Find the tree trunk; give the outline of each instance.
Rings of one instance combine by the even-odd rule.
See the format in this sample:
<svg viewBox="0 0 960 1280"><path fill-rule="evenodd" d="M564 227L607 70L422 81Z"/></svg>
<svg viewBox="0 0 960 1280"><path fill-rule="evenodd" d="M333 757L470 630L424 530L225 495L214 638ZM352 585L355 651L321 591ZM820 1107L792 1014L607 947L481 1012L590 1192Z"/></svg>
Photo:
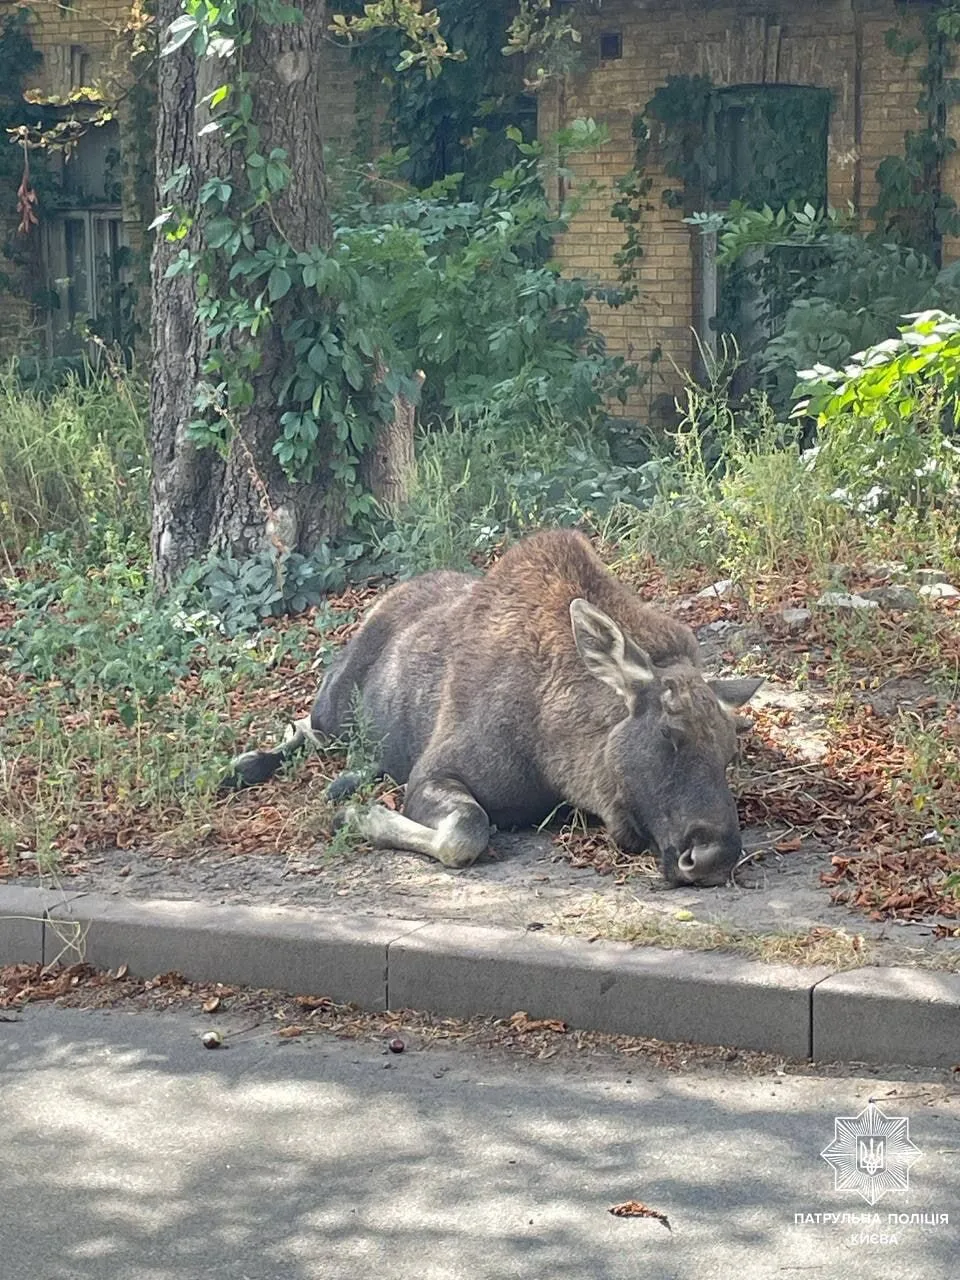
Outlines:
<svg viewBox="0 0 960 1280"><path fill-rule="evenodd" d="M380 427L361 460L360 474L363 484L383 507L392 513L408 501L415 476L415 451L416 405L404 395L398 394L393 400L394 418ZM379 366L378 378L386 377L386 370ZM424 380L424 373L419 370L418 379L421 386Z"/></svg>
<svg viewBox="0 0 960 1280"><path fill-rule="evenodd" d="M233 423L237 429L225 460L210 449L197 450L186 438L186 425L196 414L193 404L205 351L195 312L196 286L189 273L165 280L165 271L184 243L168 244L159 234L152 262L152 325L153 359L151 405L153 472L153 552L157 587L166 590L191 560L211 550L244 557L269 544L277 549L309 551L340 524L341 505L323 477L311 483L289 481L273 454L279 416L273 384L282 359L281 328L294 316L292 295L275 307L273 327L259 338L262 363L254 379L254 403ZM323 0L302 0L302 24L258 27L245 55L245 68L254 74L255 118L260 128L264 154L278 146L286 151L293 180L273 205L277 221L296 250L332 244L322 149L323 90L319 55L327 20ZM186 45L161 62L158 90L157 172L159 204L170 203L162 184L179 166L188 165L191 177L179 197L192 206L200 181L215 176L237 180L242 159L226 150L218 132L198 135L208 115L202 99L230 74L231 66L211 57L196 61ZM178 0L158 0L158 21L161 32L181 11Z"/></svg>
<svg viewBox="0 0 960 1280"><path fill-rule="evenodd" d="M165 272L184 244L169 244L161 232L156 236L151 261L151 349L153 354L150 404L152 469L151 490L152 520L152 555L157 588L167 590L189 562L207 551L216 508L216 494L222 479L222 461L212 449L198 450L186 438L186 425L194 415L193 402L202 356L200 335L195 313L196 293L193 276L181 275L167 282ZM174 171L187 166L190 174L180 196L192 205L197 189L197 141L194 114L196 95L196 68L192 54L184 47L175 56L159 59L156 164L158 206L168 203L165 185ZM180 0L157 0L157 21L161 34L181 11ZM185 243L195 247L194 232Z"/></svg>

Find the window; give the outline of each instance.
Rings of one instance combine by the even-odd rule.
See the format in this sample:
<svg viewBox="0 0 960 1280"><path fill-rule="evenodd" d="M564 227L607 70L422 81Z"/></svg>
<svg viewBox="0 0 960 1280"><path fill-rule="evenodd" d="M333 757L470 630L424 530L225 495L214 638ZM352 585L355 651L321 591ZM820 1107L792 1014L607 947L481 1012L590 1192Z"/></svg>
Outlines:
<svg viewBox="0 0 960 1280"><path fill-rule="evenodd" d="M51 303L48 318L48 347L52 355L79 354L85 344L77 322L81 320L108 342L121 341L128 328L127 262L129 254L120 204L119 172L119 141L115 122L99 128L91 128L80 138L72 156L63 163L61 190L63 207L45 220L43 248L47 286Z"/></svg>
<svg viewBox="0 0 960 1280"><path fill-rule="evenodd" d="M599 40L599 54L601 61L616 60L622 58L622 36L620 31L601 33Z"/></svg>
<svg viewBox="0 0 960 1280"><path fill-rule="evenodd" d="M76 210L56 216L46 224L44 245L49 288L53 302L48 319L49 348L53 355L77 354L82 350L84 343L76 321L86 321L106 342L120 341L125 330L126 313L124 287L128 282L125 267L127 253L123 222L119 210Z"/></svg>
<svg viewBox="0 0 960 1280"><path fill-rule="evenodd" d="M716 140L716 179L713 195L719 205L736 199L757 207L768 204L775 209L795 200L820 207L826 203L827 149L830 102L830 92L816 87L763 84L717 91L712 122Z"/></svg>
<svg viewBox="0 0 960 1280"><path fill-rule="evenodd" d="M710 98L705 124L707 148L715 158L701 193L708 208L723 208L736 199L751 207L778 210L791 203L823 208L827 201L827 162L830 92L813 86L749 85L715 91ZM736 394L755 378L754 357L780 329L789 300L788 280L799 250L784 245L764 252L758 248L748 250L732 267L718 269L716 261L716 235L697 236L698 256L695 266L698 330L708 348L715 350L717 332L733 334L746 361L733 385Z"/></svg>

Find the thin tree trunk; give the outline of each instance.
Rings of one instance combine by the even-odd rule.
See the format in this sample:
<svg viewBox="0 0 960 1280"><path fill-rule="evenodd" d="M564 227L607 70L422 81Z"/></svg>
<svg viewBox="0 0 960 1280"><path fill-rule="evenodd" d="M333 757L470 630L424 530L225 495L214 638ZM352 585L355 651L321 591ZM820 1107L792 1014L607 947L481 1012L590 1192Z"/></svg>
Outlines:
<svg viewBox="0 0 960 1280"><path fill-rule="evenodd" d="M393 400L394 418L380 427L362 459L360 471L362 482L382 506L393 512L408 501L415 476L415 451L416 405L405 396L398 394ZM382 366L378 368L378 378L386 377L386 371ZM425 375L420 371L417 376L422 387Z"/></svg>
<svg viewBox="0 0 960 1280"><path fill-rule="evenodd" d="M165 280L166 270L184 244L169 244L161 232L156 236L151 261L151 349L153 353L150 402L152 471L152 555L157 589L167 590L191 560L206 553L215 516L217 490L222 481L223 463L214 450L197 450L186 437L186 426L194 415L193 404L202 356L200 334L196 319L196 294L194 278L188 274ZM156 150L157 204L169 203L166 185L172 173L184 167L190 174L180 196L191 204L197 190L196 66L188 47L183 47L175 56L160 59L158 71L158 101ZM157 21L161 34L181 10L179 0L157 0ZM186 245L195 246L193 232Z"/></svg>

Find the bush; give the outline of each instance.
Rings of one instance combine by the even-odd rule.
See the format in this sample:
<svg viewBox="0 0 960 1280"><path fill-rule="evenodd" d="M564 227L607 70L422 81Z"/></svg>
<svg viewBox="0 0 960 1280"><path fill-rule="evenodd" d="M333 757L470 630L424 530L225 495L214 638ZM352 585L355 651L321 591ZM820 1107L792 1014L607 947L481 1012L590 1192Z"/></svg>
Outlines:
<svg viewBox="0 0 960 1280"><path fill-rule="evenodd" d="M603 338L591 327L587 304L593 300L618 302L619 297L584 280L563 276L549 260L553 237L564 229L569 212L552 210L541 184L542 146L522 142L519 131L508 131L518 152L517 162L491 182L482 200L458 199L459 175L447 178L425 193L407 189L382 202L383 182L364 178L343 193L335 217L340 262L365 281L363 324L390 369L407 376L418 368L426 372L421 418L428 423L456 416L465 424L482 419L520 428L547 415L584 425L602 420L610 398L624 399L639 377L635 365L607 352ZM579 121L561 135L560 150L598 146L604 135L591 121Z"/></svg>
<svg viewBox="0 0 960 1280"><path fill-rule="evenodd" d="M778 408L785 410L793 403L798 371L821 363L838 367L855 353L894 335L901 316L933 307L950 311L960 308L960 273L955 265L939 271L929 257L908 246L886 243L856 232L835 210L790 207L777 211L733 206L729 215L697 214L687 221L718 233L718 264L727 276L718 328L741 336L745 323L753 338L745 353L753 383L764 388Z"/></svg>
<svg viewBox="0 0 960 1280"><path fill-rule="evenodd" d="M796 417L815 416L820 437L816 465L827 468L838 483L834 498L862 512L894 511L904 503L919 512L955 504L960 493L960 449L956 443L960 388L960 319L937 310L906 317L898 338L890 338L862 352L841 370L820 364L802 373Z"/></svg>

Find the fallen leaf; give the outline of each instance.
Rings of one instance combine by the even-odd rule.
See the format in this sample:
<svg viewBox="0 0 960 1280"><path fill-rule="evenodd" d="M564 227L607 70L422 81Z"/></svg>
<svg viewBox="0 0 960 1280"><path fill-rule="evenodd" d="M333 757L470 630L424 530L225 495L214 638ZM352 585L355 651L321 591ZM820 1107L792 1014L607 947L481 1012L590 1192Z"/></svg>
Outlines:
<svg viewBox="0 0 960 1280"><path fill-rule="evenodd" d="M278 1029L277 1033L278 1037L285 1038L296 1038L303 1034L304 1028L296 1024L284 1026Z"/></svg>
<svg viewBox="0 0 960 1280"><path fill-rule="evenodd" d="M779 853L784 853L796 851L800 848L803 842L801 836L793 836L777 842L774 847L775 851Z"/></svg>
<svg viewBox="0 0 960 1280"><path fill-rule="evenodd" d="M527 1013L523 1011L518 1011L509 1020L509 1024L515 1031L523 1033L546 1030L562 1033L567 1031L567 1024L561 1020L551 1019L540 1020L530 1019Z"/></svg>
<svg viewBox="0 0 960 1280"><path fill-rule="evenodd" d="M633 1217L652 1218L661 1222L668 1230L672 1230L667 1215L649 1207L641 1202L630 1200L613 1206L608 1210L612 1215L620 1217Z"/></svg>
<svg viewBox="0 0 960 1280"><path fill-rule="evenodd" d="M305 1009L312 1010L333 1007L333 1001L328 997L320 996L302 995L296 997L296 1003Z"/></svg>
<svg viewBox="0 0 960 1280"><path fill-rule="evenodd" d="M202 1009L203 1013L213 1013L220 1007L221 1001L219 996L215 996L203 1002Z"/></svg>

